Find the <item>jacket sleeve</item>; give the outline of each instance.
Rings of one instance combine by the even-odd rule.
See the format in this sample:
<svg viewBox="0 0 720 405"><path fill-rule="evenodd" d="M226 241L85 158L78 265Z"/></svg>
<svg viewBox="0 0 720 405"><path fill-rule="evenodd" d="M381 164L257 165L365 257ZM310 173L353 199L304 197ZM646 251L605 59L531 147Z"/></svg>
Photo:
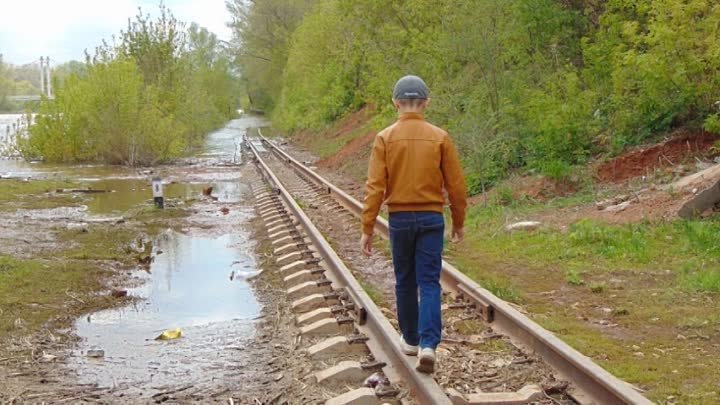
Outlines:
<svg viewBox="0 0 720 405"><path fill-rule="evenodd" d="M442 154L441 167L443 176L444 186L448 194L452 216L453 228L460 228L464 226L465 215L467 204L467 194L466 185L462 168L457 151L449 136L445 136L442 146Z"/></svg>
<svg viewBox="0 0 720 405"><path fill-rule="evenodd" d="M384 139L378 135L375 139L373 146L368 169L368 178L366 184L366 195L363 208L362 217L362 230L364 234L372 234L376 220L385 197L388 177L386 162L385 146Z"/></svg>

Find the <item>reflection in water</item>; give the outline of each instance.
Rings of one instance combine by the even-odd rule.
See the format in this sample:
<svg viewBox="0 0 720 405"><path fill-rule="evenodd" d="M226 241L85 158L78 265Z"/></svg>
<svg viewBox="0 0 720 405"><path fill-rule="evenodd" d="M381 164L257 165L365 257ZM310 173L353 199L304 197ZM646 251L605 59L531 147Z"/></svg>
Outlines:
<svg viewBox="0 0 720 405"><path fill-rule="evenodd" d="M82 380L108 386L119 383L133 384L148 381L169 383L181 373L187 382L187 374L202 373L203 367L229 360L218 354L221 345L240 344L253 334L252 319L259 313L260 307L251 288L243 278L229 279L233 268L256 268L246 236L195 237L167 231L156 242L155 249L159 254L152 265L147 280L142 286L129 290L129 295L146 298L134 306L98 312L76 322L77 332L83 340L83 346L71 362L71 367L76 368ZM154 341L154 337L168 328L182 328L184 335L182 339L170 342ZM81 352L94 347L105 350L105 360L94 360L83 357Z"/></svg>

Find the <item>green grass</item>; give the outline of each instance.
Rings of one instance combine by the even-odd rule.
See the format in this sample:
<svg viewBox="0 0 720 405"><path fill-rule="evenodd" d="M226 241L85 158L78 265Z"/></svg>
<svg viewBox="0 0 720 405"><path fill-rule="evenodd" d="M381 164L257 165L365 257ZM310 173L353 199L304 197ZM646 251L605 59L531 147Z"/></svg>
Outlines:
<svg viewBox="0 0 720 405"><path fill-rule="evenodd" d="M259 129L262 131L262 135L267 138L274 138L281 137L283 134L271 126L267 126L269 127L263 127Z"/></svg>
<svg viewBox="0 0 720 405"><path fill-rule="evenodd" d="M69 188L78 187L77 183L64 180L31 180L27 181L12 179L8 179L4 180L0 180L0 201L9 201L14 200L17 195L46 193L48 192L63 188Z"/></svg>
<svg viewBox="0 0 720 405"><path fill-rule="evenodd" d="M467 222L469 244L492 256L527 261L551 266L564 271L570 284L577 285L581 284L583 273L601 268L614 269L632 268L637 271L667 269L673 272L684 285L695 290L716 292L720 290L720 219L692 220L678 220L670 222L613 225L597 221L583 220L573 224L564 232L551 228L547 228L533 232L520 232L508 233L502 230L507 217L531 217L538 207L532 206L473 208Z"/></svg>
<svg viewBox="0 0 720 405"><path fill-rule="evenodd" d="M137 232L128 228L116 227L104 227L102 228L91 228L89 232L83 232L75 230L62 230L58 236L58 241L68 247L61 253L62 257L75 260L113 260L121 262L131 261L137 253L130 251L128 247L128 243L139 236Z"/></svg>
<svg viewBox="0 0 720 405"><path fill-rule="evenodd" d="M66 206L76 206L81 203L77 196L70 194L58 194L53 192L58 189L79 187L78 183L62 180L34 180L26 181L11 179L13 180L0 180L0 210L5 211L13 211L17 209L41 209L54 208Z"/></svg>
<svg viewBox="0 0 720 405"><path fill-rule="evenodd" d="M550 224L531 232L506 232L503 226L514 220L532 219L538 214L588 202L587 194L545 203L511 201L505 206L497 203L471 208L466 227L467 240L459 246L451 246L451 260L464 272L503 299L522 303L532 318L576 349L592 358L616 376L647 389L649 398L661 404L671 394L681 403L693 404L720 403L720 398L694 397L696 392L717 392L715 383L720 376L712 359L720 354L720 349L704 341L702 336L715 337L720 325L720 306L717 299L720 288L720 219L678 220L617 225L591 220L582 220L561 229ZM604 320L614 326L603 326L598 320ZM678 339L678 335L697 338Z"/></svg>
<svg viewBox="0 0 720 405"><path fill-rule="evenodd" d="M373 123L367 123L362 126L334 137L320 136L307 136L300 140L308 148L316 155L322 159L325 159L331 157L339 152L347 143L368 133L373 127ZM353 164L349 167L363 167L363 171L367 169L361 165Z"/></svg>
<svg viewBox="0 0 720 405"><path fill-rule="evenodd" d="M189 211L183 208L171 208L159 209L152 205L146 205L130 210L127 214L128 219L144 223L149 226L159 223L161 225L168 220L184 218L190 215ZM186 200L183 207L189 207L195 200Z"/></svg>
<svg viewBox="0 0 720 405"><path fill-rule="evenodd" d="M131 241L136 241L146 233L153 234L155 230L163 229L168 226L166 221L187 215L186 210L176 209L159 210L148 207L133 210L128 220L142 222L142 230L128 225L90 225L87 231L61 229L47 230L55 233L59 248L53 251L39 252L33 260L20 259L7 256L0 256L0 339L32 333L48 322L58 319L58 315L71 315L60 319L68 320L83 313L107 307L117 301L97 292L106 289L104 281L113 274L108 268L96 261L113 261L112 268L127 268L137 265L138 260L149 254L149 244L143 253L130 248Z"/></svg>
<svg viewBox="0 0 720 405"><path fill-rule="evenodd" d="M582 278L582 274L579 270L575 269L568 269L566 272L566 279L567 283L575 286L579 286L584 284L584 280Z"/></svg>
<svg viewBox="0 0 720 405"><path fill-rule="evenodd" d="M113 274L113 269L125 269L134 267L149 254L148 245L143 253L130 248L131 242L146 235L153 235L172 226L178 226L176 219L188 216L189 210L182 208L157 209L150 205L142 204L125 213L126 224L89 224L86 232L79 230L69 230L62 226L43 229L57 240L57 248L32 251L32 260L0 255L0 352L6 347L5 342L11 339L30 335L46 327L67 327L69 322L82 314L106 308L121 302L101 292L107 289L106 282ZM60 180L32 180L27 182L12 180L0 180L0 211L12 212L18 209L34 209L76 206L83 203L84 197L66 193L54 193L57 188L80 188L81 184ZM193 201L187 201L183 208Z"/></svg>
<svg viewBox="0 0 720 405"><path fill-rule="evenodd" d="M364 290L376 305L380 307L386 306L385 298L382 292L375 286L359 278L359 281Z"/></svg>
<svg viewBox="0 0 720 405"><path fill-rule="evenodd" d="M716 293L720 293L720 269L716 268L709 269L704 267L704 263L700 260L689 260L687 264L683 269L680 277L682 285L689 289Z"/></svg>
<svg viewBox="0 0 720 405"><path fill-rule="evenodd" d="M0 338L14 333L34 330L61 313L67 313L69 306L81 311L85 308L89 308L100 298L91 296L92 292L102 288L101 279L107 272L87 263L52 260L22 260L0 255L0 328Z"/></svg>

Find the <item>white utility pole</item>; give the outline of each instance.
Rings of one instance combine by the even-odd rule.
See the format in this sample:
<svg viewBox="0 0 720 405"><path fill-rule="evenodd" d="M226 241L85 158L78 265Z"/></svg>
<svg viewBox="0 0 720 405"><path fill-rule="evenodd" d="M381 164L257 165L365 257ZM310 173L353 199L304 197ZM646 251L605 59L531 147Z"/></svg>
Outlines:
<svg viewBox="0 0 720 405"><path fill-rule="evenodd" d="M40 58L40 86L41 94L45 94L45 79L44 64L44 60L42 56Z"/></svg>
<svg viewBox="0 0 720 405"><path fill-rule="evenodd" d="M50 58L48 55L46 58L46 63L45 67L46 71L46 94L48 98L52 98L52 86L51 79L50 62Z"/></svg>

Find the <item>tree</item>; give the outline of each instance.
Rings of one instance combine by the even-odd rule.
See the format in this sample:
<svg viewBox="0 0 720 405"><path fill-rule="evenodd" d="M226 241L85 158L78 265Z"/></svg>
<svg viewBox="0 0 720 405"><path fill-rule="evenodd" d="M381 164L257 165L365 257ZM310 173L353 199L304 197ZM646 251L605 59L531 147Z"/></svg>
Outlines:
<svg viewBox="0 0 720 405"><path fill-rule="evenodd" d="M82 77L87 75L87 65L82 62L73 60L64 63L57 66L52 69L52 78L54 81L54 87L61 85L68 77L72 75L76 75Z"/></svg>
<svg viewBox="0 0 720 405"><path fill-rule="evenodd" d="M352 0L258 0L230 2L239 64L252 104L270 111L274 124L285 130L321 129L343 115L365 105L373 106L378 127L394 119L388 96L394 82L404 74L419 74L429 83L433 99L428 116L434 122L449 129L456 140L474 191L481 190L516 168L530 169L555 178L567 178L574 168L596 154L612 154L679 127L720 131L720 114L717 103L720 98L720 35L720 5L710 0L519 0Z"/></svg>
<svg viewBox="0 0 720 405"><path fill-rule="evenodd" d="M25 156L60 162L100 162L131 165L150 165L171 160L194 151L209 131L218 127L234 115L237 105L236 79L230 66L228 55L215 36L203 28L193 24L187 33L166 7L162 6L160 15L155 21L140 11L134 20L130 20L117 45L102 44L83 66L75 64L63 66L57 78L56 99L42 101L37 124L30 129L30 137L22 146Z"/></svg>
<svg viewBox="0 0 720 405"><path fill-rule="evenodd" d="M7 66L3 60L2 54L0 54L0 110L5 110L11 108L10 103L7 98L11 93L12 87L12 83L10 78L9 71Z"/></svg>
<svg viewBox="0 0 720 405"><path fill-rule="evenodd" d="M244 0L228 0L227 6L233 18L231 25L233 30L236 49L236 62L240 68L247 93L253 107L264 110L272 110L278 99L282 90L282 77L288 56L291 36L305 14L315 2L314 0L265 0L248 2Z"/></svg>

